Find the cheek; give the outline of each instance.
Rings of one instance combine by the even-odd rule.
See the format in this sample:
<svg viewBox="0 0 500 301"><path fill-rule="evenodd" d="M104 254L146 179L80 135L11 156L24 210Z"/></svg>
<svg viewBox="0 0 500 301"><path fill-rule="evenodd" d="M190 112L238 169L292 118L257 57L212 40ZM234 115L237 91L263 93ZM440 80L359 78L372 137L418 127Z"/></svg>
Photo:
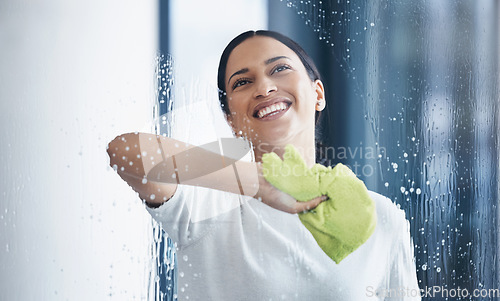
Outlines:
<svg viewBox="0 0 500 301"><path fill-rule="evenodd" d="M301 105L304 106L314 106L316 102L316 94L314 90L309 85L303 84L301 87L299 92L299 96L301 100Z"/></svg>
<svg viewBox="0 0 500 301"><path fill-rule="evenodd" d="M241 105L234 101L229 101L228 104L229 109L230 113L233 118L233 120L236 116L237 118L240 114L241 116Z"/></svg>
<svg viewBox="0 0 500 301"><path fill-rule="evenodd" d="M236 94L229 97L228 96L228 101L227 101L229 109L233 114L234 117L234 113L235 114L239 116L245 116L248 109L248 102L244 96L244 95L240 94Z"/></svg>
<svg viewBox="0 0 500 301"><path fill-rule="evenodd" d="M304 86L300 95L300 100L298 103L298 110L303 113L301 113L301 119L309 121L310 120L314 120L315 118L317 100L316 99L316 92L311 90L309 86Z"/></svg>
<svg viewBox="0 0 500 301"><path fill-rule="evenodd" d="M233 127L241 127L247 119L246 116L246 107L241 103L233 99L233 101L228 103L229 108L230 112L230 116L229 120Z"/></svg>
<svg viewBox="0 0 500 301"><path fill-rule="evenodd" d="M229 97L228 95L227 100L227 105L230 112L235 112L237 109L237 103L234 99L233 97Z"/></svg>

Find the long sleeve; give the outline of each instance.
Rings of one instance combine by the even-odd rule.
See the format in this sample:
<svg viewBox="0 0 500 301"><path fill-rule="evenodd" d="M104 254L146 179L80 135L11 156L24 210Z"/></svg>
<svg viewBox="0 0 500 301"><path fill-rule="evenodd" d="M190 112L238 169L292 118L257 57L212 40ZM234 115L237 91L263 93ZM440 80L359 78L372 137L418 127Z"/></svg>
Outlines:
<svg viewBox="0 0 500 301"><path fill-rule="evenodd" d="M390 273L388 287L390 295L385 298L387 300L421 300L416 271L413 243L410 234L410 228L409 223L404 216L404 211L401 210L395 220L394 230L395 232L395 238L392 244L392 249L393 255L390 269Z"/></svg>

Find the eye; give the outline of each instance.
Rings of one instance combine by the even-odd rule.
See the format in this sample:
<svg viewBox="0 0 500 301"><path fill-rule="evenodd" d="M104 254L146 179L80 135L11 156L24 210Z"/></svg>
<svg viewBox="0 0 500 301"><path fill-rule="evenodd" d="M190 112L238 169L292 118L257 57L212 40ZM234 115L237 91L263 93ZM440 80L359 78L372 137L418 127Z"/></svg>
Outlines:
<svg viewBox="0 0 500 301"><path fill-rule="evenodd" d="M241 79L236 80L232 87L233 90L237 88L247 84L250 83L250 79L246 78L239 78Z"/></svg>
<svg viewBox="0 0 500 301"><path fill-rule="evenodd" d="M278 73L276 72L281 72L285 70L291 69L291 67L285 64L279 64L281 65L277 65L272 71L271 74Z"/></svg>

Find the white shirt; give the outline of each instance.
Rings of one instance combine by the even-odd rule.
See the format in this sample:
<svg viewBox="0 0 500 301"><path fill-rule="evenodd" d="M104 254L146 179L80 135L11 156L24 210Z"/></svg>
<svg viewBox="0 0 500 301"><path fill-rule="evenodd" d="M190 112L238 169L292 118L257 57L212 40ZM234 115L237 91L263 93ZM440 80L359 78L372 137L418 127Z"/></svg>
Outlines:
<svg viewBox="0 0 500 301"><path fill-rule="evenodd" d="M374 192L368 192L376 204L377 224L374 234L364 244L338 264L329 258L317 244L310 232L303 226L296 214L290 214L272 208L250 197L199 187L179 185L175 194L170 200L158 208L147 208L155 220L159 222L177 246L178 270L178 300L343 300L384 300L384 297L391 296L390 300L419 300L415 266L408 224L403 211L397 208L389 199ZM413 298L403 297L403 293L413 295Z"/></svg>

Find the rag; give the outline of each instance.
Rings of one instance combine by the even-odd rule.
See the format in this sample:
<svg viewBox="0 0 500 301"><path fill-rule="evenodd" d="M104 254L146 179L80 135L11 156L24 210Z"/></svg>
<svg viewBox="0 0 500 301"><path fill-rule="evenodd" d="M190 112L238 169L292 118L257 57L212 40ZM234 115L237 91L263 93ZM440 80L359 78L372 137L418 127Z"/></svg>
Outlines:
<svg viewBox="0 0 500 301"><path fill-rule="evenodd" d="M299 213L300 220L311 233L322 250L333 260L338 264L346 257L367 241L374 231L377 223L375 204L369 195L366 187L347 166L339 163L333 168L317 164L309 169L300 154L293 145L288 144L285 148L283 160L274 152L264 154L262 160L263 175L268 182L278 189L290 195L299 201L307 201L325 194L328 198L312 210Z"/></svg>

